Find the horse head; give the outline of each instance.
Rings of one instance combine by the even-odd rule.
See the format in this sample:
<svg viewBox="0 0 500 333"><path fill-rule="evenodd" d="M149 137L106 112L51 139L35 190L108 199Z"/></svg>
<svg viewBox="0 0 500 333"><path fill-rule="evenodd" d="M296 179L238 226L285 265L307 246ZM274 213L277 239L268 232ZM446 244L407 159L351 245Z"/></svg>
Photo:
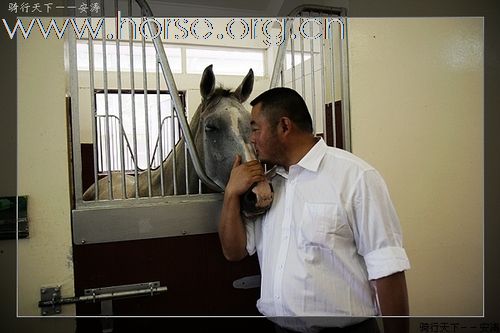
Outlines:
<svg viewBox="0 0 500 333"><path fill-rule="evenodd" d="M215 88L215 77L213 72L212 65L205 68L200 83L201 103L192 119L194 138L197 146L202 152L200 157L203 161L207 175L220 187L224 189L229 178L235 156L239 153L243 162L255 159L255 155L250 142L251 129L250 124L250 113L243 105L250 95L253 89L254 75L251 68L235 92L221 88Z"/></svg>

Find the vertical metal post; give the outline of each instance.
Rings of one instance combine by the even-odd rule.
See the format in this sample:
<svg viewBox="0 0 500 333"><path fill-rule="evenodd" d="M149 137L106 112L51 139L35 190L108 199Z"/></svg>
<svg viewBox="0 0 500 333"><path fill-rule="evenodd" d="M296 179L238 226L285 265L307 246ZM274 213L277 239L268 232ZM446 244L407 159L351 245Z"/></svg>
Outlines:
<svg viewBox="0 0 500 333"><path fill-rule="evenodd" d="M331 58L331 86L330 84L331 90L332 112L333 136L333 146L337 148L337 133L336 135L337 129L336 125L335 96L336 87L335 66L336 65L335 58L335 41L336 37L334 27L332 24L330 27L330 36L329 40L331 48L330 56Z"/></svg>
<svg viewBox="0 0 500 333"><path fill-rule="evenodd" d="M300 44L301 64L301 82L302 92L302 96L305 100L306 97L305 80L305 67L304 48L304 40L303 36L299 35ZM302 16L300 19L300 26L301 26L303 21Z"/></svg>
<svg viewBox="0 0 500 333"><path fill-rule="evenodd" d="M141 40L142 50L143 79L143 86L144 92L143 96L144 100L145 129L146 135L146 152L147 174L148 192L148 196L151 197L152 195L151 166L150 168L150 147L149 122L148 98L147 85L147 78L146 59L146 55L145 48L146 50L145 36L142 36Z"/></svg>
<svg viewBox="0 0 500 333"><path fill-rule="evenodd" d="M170 137L171 141L172 157L172 165L173 173L172 171L173 183L173 189L174 195L177 195L177 188L176 161L176 149L174 133L175 133L174 116L174 104L172 98L171 100L171 130ZM183 143L186 144L186 142Z"/></svg>
<svg viewBox="0 0 500 333"><path fill-rule="evenodd" d="M123 129L121 125L123 117L122 98L121 73L120 43L118 36L116 36L116 48L117 70L117 76L118 98L119 124L119 141L120 153L121 179L121 183L122 193L124 200L126 197L125 169L124 145L123 136L124 136ZM114 3L115 8L115 12L118 13L118 0L115 0ZM116 22L117 28L120 22Z"/></svg>
<svg viewBox="0 0 500 333"><path fill-rule="evenodd" d="M100 195L99 186L97 186L98 180L98 171L99 165L98 161L100 157L98 153L98 147L100 140L97 136L97 132L96 123L98 121L97 114L95 99L94 61L94 51L93 40L91 35L89 32L88 37L88 43L89 65L89 76L91 111L91 121L92 133L93 153L94 175L95 192L95 196L94 200L97 201ZM92 18L91 16L87 18L91 22Z"/></svg>
<svg viewBox="0 0 500 333"><path fill-rule="evenodd" d="M131 96L132 117L133 137L133 159L134 163L135 197L137 198L139 197L138 164L137 139L136 113L135 102L135 73L134 68L133 45L133 39L135 35L132 30L133 25L135 33L135 22L132 21L132 0L129 0L129 6L128 10L130 22L129 27L129 42L130 64L130 74Z"/></svg>
<svg viewBox="0 0 500 333"><path fill-rule="evenodd" d="M273 88L277 86L278 80L281 75L282 87L283 85L283 75L282 71L283 67L283 62L285 58L287 44L290 35L290 31L287 31L287 27L293 25L293 19L288 17L285 21L285 26L282 33L286 34L283 39L283 42L279 45L275 63L274 65L269 88Z"/></svg>
<svg viewBox="0 0 500 333"><path fill-rule="evenodd" d="M184 164L185 170L185 180L186 194L190 194L189 190L188 167L188 149L187 145L184 145L184 158L185 166Z"/></svg>
<svg viewBox="0 0 500 333"><path fill-rule="evenodd" d="M311 37L310 41L310 45L311 67L311 94L312 112L313 130L316 135L316 112L317 114L316 105L315 85L315 81L314 68L315 70L314 61L314 41ZM312 24L310 26L310 36L313 36L314 30L314 28ZM310 18L312 16L312 12L310 12L309 14Z"/></svg>
<svg viewBox="0 0 500 333"><path fill-rule="evenodd" d="M104 157L105 153L103 149L103 139L101 134L102 132L102 116L97 115L96 118L98 122L98 132L96 133L99 133L98 140L98 149L99 155L98 153L99 159L99 172L104 169L103 164L104 166Z"/></svg>
<svg viewBox="0 0 500 333"><path fill-rule="evenodd" d="M340 44L341 50L341 65L342 86L341 84L342 92L342 111L344 130L344 135L345 149L348 151L352 151L351 145L350 126L350 101L349 90L348 63L348 59L347 22L347 18L343 16L344 30L344 39L342 39Z"/></svg>
<svg viewBox="0 0 500 333"><path fill-rule="evenodd" d="M77 52L76 35L72 32L71 32L68 39L68 56L70 76L69 89L70 87L71 119L78 119L79 99ZM83 194L82 183L81 149L80 136L80 128L77 126L78 122L73 122L71 130L72 142L72 149L74 158L73 169L73 179L74 185L75 203L77 206L81 203Z"/></svg>
<svg viewBox="0 0 500 333"><path fill-rule="evenodd" d="M157 54L156 59L156 81L157 89L156 93L157 97L157 111L158 139L159 150L160 158L159 156L160 174L160 185L161 189L160 190L161 196L164 196L164 189L163 166L163 154L162 125L161 127L162 121L161 113L160 86L160 77L159 73L160 67L159 61L159 57Z"/></svg>
<svg viewBox="0 0 500 333"><path fill-rule="evenodd" d="M295 65L295 61L294 38L290 37L291 56L291 65L292 83L292 87L295 91L296 87L296 86L295 79L296 79L295 74L296 67ZM293 21L291 25L293 26Z"/></svg>
<svg viewBox="0 0 500 333"><path fill-rule="evenodd" d="M106 42L107 38L106 33L106 22L104 2L103 0L101 2L101 7L103 14L102 37L103 59L103 83L104 91L105 113L106 117L105 120L106 146L106 150L108 185L108 199L113 201L113 185L111 169L110 135L109 118L109 106L107 66L107 61Z"/></svg>
<svg viewBox="0 0 500 333"><path fill-rule="evenodd" d="M325 70L324 47L325 40L321 39L319 42L320 50L320 67L321 89L321 105L320 110L321 110L323 133L323 137L326 143L327 133L327 129L325 115L326 110L325 103L326 86L325 77Z"/></svg>

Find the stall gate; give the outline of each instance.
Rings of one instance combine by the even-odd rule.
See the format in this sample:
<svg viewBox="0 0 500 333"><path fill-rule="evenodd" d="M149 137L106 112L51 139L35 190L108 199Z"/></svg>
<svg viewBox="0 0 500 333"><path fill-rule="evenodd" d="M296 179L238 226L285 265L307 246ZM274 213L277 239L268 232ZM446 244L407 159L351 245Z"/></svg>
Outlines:
<svg viewBox="0 0 500 333"><path fill-rule="evenodd" d="M148 61L145 37L140 41L142 88L138 88L135 54L138 43L134 41L130 29L129 40L106 40L106 20L102 21L101 38L88 37L82 46L75 37L69 38L70 89L73 186L74 193L72 216L73 250L76 294L80 295L103 288L154 282L166 288L168 292L149 297L115 300L110 308L99 303L77 304L77 315L197 316L202 315L259 315L255 305L260 293L259 269L256 255L237 263L229 262L223 257L217 233L217 227L222 201L222 193L203 193L203 188L218 188L207 176L198 158L186 117L184 91L178 91L161 39L153 38L156 53ZM317 135L322 136L329 145L350 149L345 12L341 8L296 8L284 22L285 41L268 49L276 57L268 86L289 86L301 93L310 108ZM180 138L184 138L188 147L184 151L193 161L200 184L198 193L191 193L143 198L135 197L85 201L82 196L87 186L114 171L135 177L144 172L149 173L168 155ZM153 33L156 26L146 21L153 15L144 0L138 1L145 25ZM155 83L148 82L147 61L154 62ZM129 61L128 72L122 66L123 49L128 52ZM113 72L109 71L111 49L116 55ZM127 9L120 12L133 16L133 2L129 1ZM77 58L78 48L83 48L86 59ZM166 80L168 91L160 89L160 80ZM86 134L82 125L90 122L91 132ZM142 116L135 108L142 103L145 111ZM82 81L88 82L88 93L80 87ZM142 138L137 133L140 126L145 126ZM125 105L129 105L132 114L124 114ZM87 105L90 110L85 116L82 105ZM91 137L91 143L85 142L84 135ZM128 88L121 86L126 79ZM115 11L120 10L115 0ZM96 80L102 80L98 87Z"/></svg>

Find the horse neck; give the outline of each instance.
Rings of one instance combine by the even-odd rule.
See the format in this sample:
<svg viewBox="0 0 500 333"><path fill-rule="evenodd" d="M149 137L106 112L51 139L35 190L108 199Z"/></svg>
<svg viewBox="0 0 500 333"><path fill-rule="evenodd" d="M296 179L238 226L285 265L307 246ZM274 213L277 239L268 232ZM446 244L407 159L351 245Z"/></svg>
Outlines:
<svg viewBox="0 0 500 333"><path fill-rule="evenodd" d="M187 157L187 172L189 193L198 193L198 177L195 170L190 156L189 149L185 150L185 141L183 136L176 145L175 148L175 167L177 194L186 194L186 164L185 157ZM152 171L152 182L156 184L161 184L160 174L163 169L164 189L164 193L167 195L174 193L173 177L174 170L173 165L174 154L171 152L163 161L161 167ZM200 109L198 108L190 123L190 127L201 164L203 165L203 146L202 141L198 134L200 114Z"/></svg>

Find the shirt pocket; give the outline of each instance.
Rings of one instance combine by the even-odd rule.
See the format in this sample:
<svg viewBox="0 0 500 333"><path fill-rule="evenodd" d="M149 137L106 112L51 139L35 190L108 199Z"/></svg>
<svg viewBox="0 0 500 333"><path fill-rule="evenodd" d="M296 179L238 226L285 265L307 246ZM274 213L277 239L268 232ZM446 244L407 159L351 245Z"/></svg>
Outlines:
<svg viewBox="0 0 500 333"><path fill-rule="evenodd" d="M305 202L302 214L301 227L299 233L299 243L303 246L316 246L333 249L335 241L335 235L340 223L340 217L338 205L330 203L313 203Z"/></svg>

